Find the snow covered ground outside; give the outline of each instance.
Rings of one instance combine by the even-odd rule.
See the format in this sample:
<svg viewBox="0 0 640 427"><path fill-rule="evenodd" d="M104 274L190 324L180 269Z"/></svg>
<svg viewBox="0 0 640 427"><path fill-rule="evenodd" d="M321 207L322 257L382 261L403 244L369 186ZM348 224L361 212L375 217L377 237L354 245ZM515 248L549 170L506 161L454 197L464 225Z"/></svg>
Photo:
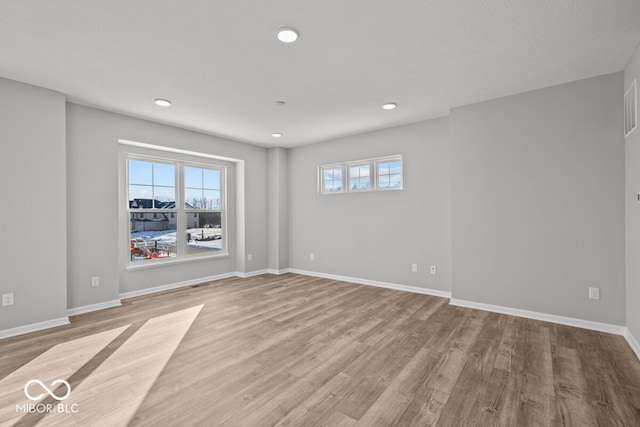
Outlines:
<svg viewBox="0 0 640 427"><path fill-rule="evenodd" d="M191 238L187 243L188 248L217 251L222 250L222 240L214 238L221 235L221 229L217 228L192 228L187 230ZM135 232L131 233L131 240L140 239L149 242L157 242L173 248L172 252L175 253L176 241L176 230L165 230L163 231L149 231Z"/></svg>

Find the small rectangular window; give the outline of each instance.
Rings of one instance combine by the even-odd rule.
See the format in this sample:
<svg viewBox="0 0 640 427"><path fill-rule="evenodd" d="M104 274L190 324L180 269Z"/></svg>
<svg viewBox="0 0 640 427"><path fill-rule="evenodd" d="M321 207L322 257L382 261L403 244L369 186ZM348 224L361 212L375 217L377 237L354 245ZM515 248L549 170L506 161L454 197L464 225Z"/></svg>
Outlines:
<svg viewBox="0 0 640 427"><path fill-rule="evenodd" d="M341 192L343 189L343 171L342 166L331 166L327 167L321 167L321 193L332 193Z"/></svg>
<svg viewBox="0 0 640 427"><path fill-rule="evenodd" d="M402 188L402 160L398 158L399 159L379 160L376 162L377 166L377 189L398 189Z"/></svg>
<svg viewBox="0 0 640 427"><path fill-rule="evenodd" d="M351 191L368 190L370 187L370 164L368 163L349 165L349 188Z"/></svg>
<svg viewBox="0 0 640 427"><path fill-rule="evenodd" d="M390 190L403 190L403 162L401 154L392 156L346 162L339 164L326 165L318 167L319 175L319 193L324 194L334 194L367 191Z"/></svg>

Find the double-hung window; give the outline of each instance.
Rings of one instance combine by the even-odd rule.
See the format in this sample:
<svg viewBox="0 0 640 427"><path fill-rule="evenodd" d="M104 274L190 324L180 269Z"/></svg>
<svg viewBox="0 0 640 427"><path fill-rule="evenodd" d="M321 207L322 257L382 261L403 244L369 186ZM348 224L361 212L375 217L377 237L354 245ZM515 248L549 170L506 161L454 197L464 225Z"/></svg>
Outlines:
<svg viewBox="0 0 640 427"><path fill-rule="evenodd" d="M143 261L158 261L165 259L222 254L226 252L224 207L226 168L222 166L202 165L179 161L130 156L127 160L127 183L129 222L129 249L131 262L136 264Z"/></svg>

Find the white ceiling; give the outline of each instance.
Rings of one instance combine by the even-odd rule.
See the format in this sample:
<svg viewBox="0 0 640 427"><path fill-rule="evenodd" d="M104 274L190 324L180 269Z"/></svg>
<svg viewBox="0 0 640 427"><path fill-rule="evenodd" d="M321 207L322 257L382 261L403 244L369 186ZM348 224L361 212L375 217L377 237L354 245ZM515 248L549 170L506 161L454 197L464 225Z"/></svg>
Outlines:
<svg viewBox="0 0 640 427"><path fill-rule="evenodd" d="M640 0L238 0L234 1L194 0L0 0L0 76L64 92L71 101L265 146L294 146L445 115L453 107L622 70L640 41ZM302 35L296 43L282 44L275 38L276 29L283 26L295 27ZM171 108L157 107L152 101L159 97L174 101ZM380 107L386 101L398 102L398 109L384 112ZM283 132L282 139L271 138L272 132ZM286 106L276 107L276 100L285 100Z"/></svg>

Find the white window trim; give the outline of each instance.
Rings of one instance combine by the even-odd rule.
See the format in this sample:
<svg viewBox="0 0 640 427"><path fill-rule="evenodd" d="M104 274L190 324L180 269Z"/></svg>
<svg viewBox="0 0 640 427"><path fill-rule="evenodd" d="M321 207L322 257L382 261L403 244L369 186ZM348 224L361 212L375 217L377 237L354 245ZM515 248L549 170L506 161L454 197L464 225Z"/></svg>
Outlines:
<svg viewBox="0 0 640 427"><path fill-rule="evenodd" d="M404 184L404 164L402 156L391 156L384 158L379 158L374 160L375 178L375 185L376 191L394 191L403 190ZM379 163L398 161L398 159L401 163L401 170L400 174L401 178L401 185L398 187L387 187L379 188L379 174L378 167Z"/></svg>
<svg viewBox="0 0 640 427"><path fill-rule="evenodd" d="M322 194L339 194L345 191L345 164L335 163L337 164L333 164L323 165L318 167L318 185L319 183L318 191ZM341 175L342 183L342 190L339 191L327 192L324 191L324 169L341 169L342 173Z"/></svg>
<svg viewBox="0 0 640 427"><path fill-rule="evenodd" d="M229 256L228 247L227 212L227 169L225 165L151 155L141 154L133 152L128 152L124 154L125 170L125 201L127 221L126 232L126 240L130 242L131 230L130 213L176 213L176 257L152 259L142 261L132 261L129 255L127 255L126 271L152 267L213 258L220 258ZM129 208L129 184L128 180L129 172L129 159L171 164L175 165L175 209L133 209ZM187 210L184 204L184 191L182 179L184 175L184 166L192 166L221 170L221 208L213 210ZM177 237L183 228L185 233L189 224L185 224L187 213L192 211L203 212L221 212L221 219L222 249L213 253L187 254L186 248L187 242Z"/></svg>
<svg viewBox="0 0 640 427"><path fill-rule="evenodd" d="M346 168L346 177L343 177L343 180L346 181L346 188L347 192L362 192L373 191L376 186L376 182L375 177L371 177L374 174L371 160L367 160L365 161L361 161L349 162L345 164ZM369 166L369 186L366 188L351 189L351 173L350 169L355 166Z"/></svg>
<svg viewBox="0 0 640 427"><path fill-rule="evenodd" d="M375 158L328 164L318 166L317 171L317 189L319 195L329 195L361 193L384 191L399 191L404 189L404 171L405 167L402 155L394 155L390 156L380 157ZM398 187L389 187L379 188L378 165L380 163L399 160L401 163L401 185ZM368 189L356 189L352 190L349 185L350 181L349 171L349 167L357 165L363 165L369 163L370 171L370 184ZM324 181L323 170L334 168L342 168L342 191L324 192Z"/></svg>

